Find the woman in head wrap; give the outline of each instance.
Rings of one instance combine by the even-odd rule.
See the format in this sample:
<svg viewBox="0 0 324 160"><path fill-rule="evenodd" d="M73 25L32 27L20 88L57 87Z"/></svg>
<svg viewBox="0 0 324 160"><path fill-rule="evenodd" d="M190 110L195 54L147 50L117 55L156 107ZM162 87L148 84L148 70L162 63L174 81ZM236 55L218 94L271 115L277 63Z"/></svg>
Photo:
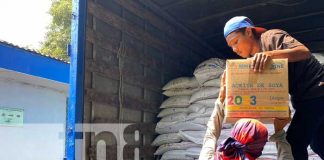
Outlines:
<svg viewBox="0 0 324 160"><path fill-rule="evenodd" d="M217 147L216 156L215 155L216 160L254 160L262 155L262 151L267 141L268 137L268 132L266 126L257 120L253 119L240 119L234 126L231 132L231 136L225 140Z"/></svg>

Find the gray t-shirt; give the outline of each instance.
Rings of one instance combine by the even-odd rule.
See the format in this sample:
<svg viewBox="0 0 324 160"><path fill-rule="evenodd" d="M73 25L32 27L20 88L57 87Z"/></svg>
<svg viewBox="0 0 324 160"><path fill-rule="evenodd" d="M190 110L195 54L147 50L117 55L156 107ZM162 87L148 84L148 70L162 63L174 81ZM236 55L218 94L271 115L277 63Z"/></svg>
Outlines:
<svg viewBox="0 0 324 160"><path fill-rule="evenodd" d="M288 66L289 70L288 69L289 75L289 92L293 101L297 102L319 97L324 97L324 86L318 86L319 83L324 81L324 66L320 64L318 60L314 56L310 56L308 59L296 62L289 62ZM268 51L286 49L292 48L303 45L303 44L291 36L286 32L282 30L276 29L272 29L263 33L260 38L262 51Z"/></svg>

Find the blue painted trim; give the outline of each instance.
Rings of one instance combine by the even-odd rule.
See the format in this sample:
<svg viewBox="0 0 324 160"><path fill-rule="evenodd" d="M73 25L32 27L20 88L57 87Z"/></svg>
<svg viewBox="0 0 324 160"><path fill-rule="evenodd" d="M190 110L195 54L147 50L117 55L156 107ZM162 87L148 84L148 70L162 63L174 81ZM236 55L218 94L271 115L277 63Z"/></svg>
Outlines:
<svg viewBox="0 0 324 160"><path fill-rule="evenodd" d="M69 83L69 64L55 59L38 54L13 46L4 43L0 43L0 68L2 68L15 71L34 76L48 79L64 83Z"/></svg>
<svg viewBox="0 0 324 160"><path fill-rule="evenodd" d="M73 0L72 5L71 43L71 52L70 75L70 87L69 100L67 112L67 118L66 141L66 160L75 160L77 155L82 155L77 151L82 150L82 144L76 144L74 140L82 138L82 133L75 133L75 124L82 124L83 120L83 109L84 104L83 100L84 86L84 81L85 41L86 17L87 9L86 0Z"/></svg>

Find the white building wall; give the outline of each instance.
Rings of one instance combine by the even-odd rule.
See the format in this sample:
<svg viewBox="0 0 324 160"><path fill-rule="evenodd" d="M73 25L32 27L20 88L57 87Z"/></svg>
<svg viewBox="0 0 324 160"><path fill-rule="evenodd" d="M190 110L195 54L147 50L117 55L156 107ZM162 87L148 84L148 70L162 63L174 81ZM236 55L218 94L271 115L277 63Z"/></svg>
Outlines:
<svg viewBox="0 0 324 160"><path fill-rule="evenodd" d="M24 123L22 127L8 126L0 126L0 159L5 160L60 160L64 159L65 137L66 109L67 89L67 85L58 84L60 86L64 86L59 89L50 88L51 86L55 86L57 82L37 78L25 75L23 79L18 76L13 76L15 73L10 72L11 76L5 77L6 73L1 72L0 81L0 107L15 108L24 109ZM41 86L33 83L39 83Z"/></svg>

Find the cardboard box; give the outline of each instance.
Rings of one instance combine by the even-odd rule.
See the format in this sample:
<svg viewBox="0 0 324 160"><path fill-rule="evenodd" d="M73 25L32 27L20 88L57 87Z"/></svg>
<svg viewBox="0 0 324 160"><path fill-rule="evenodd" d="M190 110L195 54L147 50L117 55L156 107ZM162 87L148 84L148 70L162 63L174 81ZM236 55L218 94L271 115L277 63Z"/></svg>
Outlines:
<svg viewBox="0 0 324 160"><path fill-rule="evenodd" d="M243 60L227 60L226 67L226 88L225 115L227 122L231 121L227 119L250 118L263 119L279 117L280 118L285 118L289 117L289 107L288 84L288 59L275 59L268 63L264 71L262 72L254 72L251 68L251 59L245 59Z"/></svg>

